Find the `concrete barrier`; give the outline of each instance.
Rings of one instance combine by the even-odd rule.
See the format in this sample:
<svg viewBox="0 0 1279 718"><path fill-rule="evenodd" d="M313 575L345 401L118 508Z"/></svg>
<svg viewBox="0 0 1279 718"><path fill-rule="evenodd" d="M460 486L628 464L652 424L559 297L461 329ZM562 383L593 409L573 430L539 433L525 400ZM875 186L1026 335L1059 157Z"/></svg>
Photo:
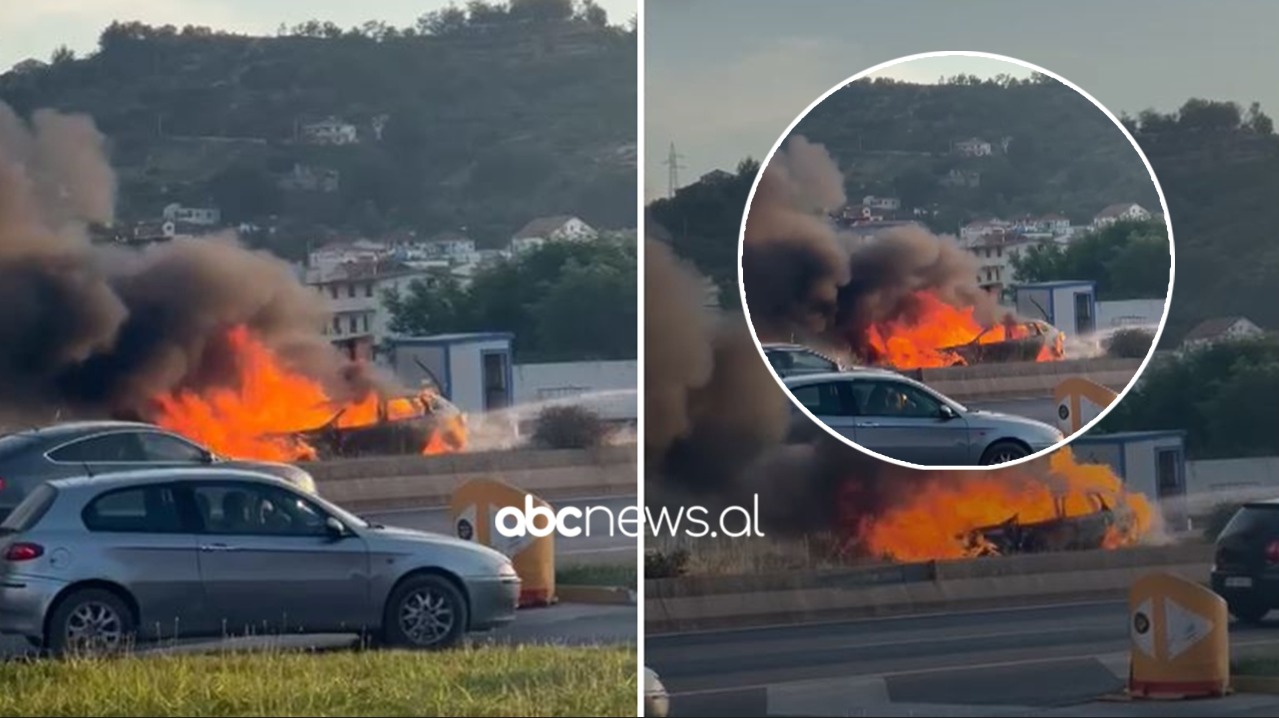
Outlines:
<svg viewBox="0 0 1279 718"><path fill-rule="evenodd" d="M925 369L919 373L921 380L939 391L960 401L972 397L990 398L1031 396L1052 396L1054 388L1067 377L1076 376L1084 378L1116 391L1124 389L1140 367L1141 360L1100 358L1051 362L1025 362Z"/></svg>
<svg viewBox="0 0 1279 718"><path fill-rule="evenodd" d="M652 633L823 621L1081 600L1122 599L1135 579L1152 570L1168 570L1198 581L1207 581L1213 547L1206 545L1184 546L1030 555L865 568L835 571L725 577L694 577L646 581L645 593L646 630Z"/></svg>
<svg viewBox="0 0 1279 718"><path fill-rule="evenodd" d="M373 510L385 508L445 505L458 486L474 478L496 478L547 499L581 496L625 495L635 493L637 486L636 446L626 445L584 450L522 450L464 453L436 456L398 456L302 463L315 479L321 495L337 504L357 510Z"/></svg>

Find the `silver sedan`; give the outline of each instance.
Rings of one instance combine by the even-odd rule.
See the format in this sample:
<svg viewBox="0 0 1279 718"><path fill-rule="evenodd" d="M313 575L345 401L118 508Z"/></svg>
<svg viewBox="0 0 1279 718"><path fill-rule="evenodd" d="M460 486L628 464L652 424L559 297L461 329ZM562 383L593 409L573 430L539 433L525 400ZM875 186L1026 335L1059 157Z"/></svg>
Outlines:
<svg viewBox="0 0 1279 718"><path fill-rule="evenodd" d="M920 466L999 465L1020 459L1063 442L1065 436L1055 427L1024 417L970 409L919 382L892 371L873 369L853 369L845 372L799 375L784 379L792 398L830 428L863 447L884 456ZM799 436L811 436L812 422L796 408L795 425Z"/></svg>
<svg viewBox="0 0 1279 718"><path fill-rule="evenodd" d="M115 652L135 640L214 637L251 633L358 633L389 645L434 649L457 645L468 632L494 628L513 621L521 584L507 556L481 545L442 535L380 526L363 520L280 479L251 471L208 468L150 470L56 480L37 486L0 526L0 633L17 634L57 655L70 651Z"/></svg>

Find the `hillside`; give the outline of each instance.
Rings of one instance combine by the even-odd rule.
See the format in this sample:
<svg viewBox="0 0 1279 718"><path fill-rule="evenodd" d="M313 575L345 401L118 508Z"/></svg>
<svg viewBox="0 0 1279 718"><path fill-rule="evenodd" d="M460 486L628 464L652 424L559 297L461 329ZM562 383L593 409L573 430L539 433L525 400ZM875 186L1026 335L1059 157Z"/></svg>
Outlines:
<svg viewBox="0 0 1279 718"><path fill-rule="evenodd" d="M799 123L794 132L826 146L845 173L847 194L853 202L868 194L898 196L904 208L931 207L939 213L929 221L937 231L955 232L960 222L979 217L1059 213L1082 225L1112 202L1134 201L1157 211L1158 197L1138 155L1110 120L1076 92L1048 77L1021 80L1004 77L984 81L959 76L941 84L921 85L884 79L856 81L832 95ZM974 137L989 143L992 153L986 156L962 156L953 144ZM966 186L955 179L975 177L978 186Z"/></svg>
<svg viewBox="0 0 1279 718"><path fill-rule="evenodd" d="M1279 329L1279 304L1274 301L1279 281L1279 250L1272 238L1271 229L1279 225L1279 206L1272 199L1279 195L1279 142L1270 119L1255 104L1246 110L1236 103L1191 99L1173 113L1142 112L1138 118L1123 118L1150 159L1166 195L1172 222L1177 262L1171 309L1161 344L1174 348L1194 325L1207 318L1243 315L1267 329ZM742 213L758 164L746 160L736 175L683 187L674 198L658 200L648 207L663 237L703 272L715 278L726 306L737 305L737 246ZM939 229L955 233L956 225Z"/></svg>
<svg viewBox="0 0 1279 718"><path fill-rule="evenodd" d="M58 58L51 64L28 63L0 77L0 99L24 115L43 106L89 113L108 136L120 180L120 216L124 221L155 217L167 202L219 206L226 223L252 222L280 226L274 249L295 256L323 230L374 232L413 230L426 235L463 228L482 245L502 244L527 221L537 216L573 214L600 228L634 227L636 116L636 49L634 31L608 25L596 9L587 16L542 17L522 15L506 6L478 3L483 18L457 11L425 15L418 28L396 29L373 23L361 30L343 31L314 21L272 38L231 35L200 28L154 28L136 23L113 25L103 32L98 51L85 59ZM331 117L355 127L358 143L342 145L308 143L304 127ZM281 186L298 165L338 180L334 189Z"/></svg>

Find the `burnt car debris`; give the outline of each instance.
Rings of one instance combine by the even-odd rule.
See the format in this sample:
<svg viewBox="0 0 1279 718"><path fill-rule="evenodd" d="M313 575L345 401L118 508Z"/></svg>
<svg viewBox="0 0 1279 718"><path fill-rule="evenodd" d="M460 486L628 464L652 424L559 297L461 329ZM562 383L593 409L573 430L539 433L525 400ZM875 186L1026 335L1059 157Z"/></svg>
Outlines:
<svg viewBox="0 0 1279 718"><path fill-rule="evenodd" d="M340 410L325 424L293 435L315 449L317 460L377 455L414 454L426 453L425 447L432 445L443 451L459 451L465 447L465 417L458 408L434 392L424 392L414 396L378 397L376 420L370 421L344 422L351 409Z"/></svg>
<svg viewBox="0 0 1279 718"><path fill-rule="evenodd" d="M1098 549L1105 547L1108 537L1124 533L1131 524L1132 516L1122 504L1114 507L1100 494L1090 493L1087 498L1093 508L1089 513L1072 516L1068 514L1065 497L1055 497L1054 502L1054 517L1043 521L1022 522L1016 514L999 524L976 528L960 539L966 542L972 556L983 556Z"/></svg>
<svg viewBox="0 0 1279 718"><path fill-rule="evenodd" d="M1064 358L1064 334L1048 323L1036 320L1021 322L1011 322L995 325L985 330L965 344L943 347L939 351L955 356L954 365L968 365L984 363L1029 362L1037 361L1046 348L1052 359Z"/></svg>

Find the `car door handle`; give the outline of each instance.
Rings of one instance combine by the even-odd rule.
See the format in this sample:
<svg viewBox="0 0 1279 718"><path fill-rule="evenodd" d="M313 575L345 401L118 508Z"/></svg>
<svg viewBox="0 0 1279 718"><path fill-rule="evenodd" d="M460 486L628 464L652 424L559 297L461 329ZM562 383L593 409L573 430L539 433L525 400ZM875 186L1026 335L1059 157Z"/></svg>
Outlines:
<svg viewBox="0 0 1279 718"><path fill-rule="evenodd" d="M214 552L220 552L235 551L239 548L222 543L215 543L213 544L207 544L199 546L201 551Z"/></svg>

